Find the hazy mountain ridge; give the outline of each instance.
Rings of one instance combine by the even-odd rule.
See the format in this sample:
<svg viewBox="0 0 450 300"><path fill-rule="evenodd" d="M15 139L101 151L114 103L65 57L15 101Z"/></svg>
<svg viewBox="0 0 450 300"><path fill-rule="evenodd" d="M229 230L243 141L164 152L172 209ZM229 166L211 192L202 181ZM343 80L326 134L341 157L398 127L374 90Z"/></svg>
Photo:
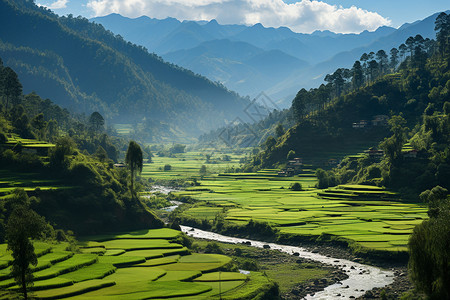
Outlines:
<svg viewBox="0 0 450 300"><path fill-rule="evenodd" d="M142 45L167 60L222 83L229 88L235 90L244 95L254 96L263 90L283 106L287 106L300 87L308 88L318 86L323 80L324 76L339 67L348 67L364 53L381 49L388 51L393 47L398 47L410 35L420 34L424 37L434 38L434 21L437 14L420 21L404 25L397 29L384 26L372 32L364 31L359 34L339 34L328 31L317 31L310 34L295 33L287 27L267 28L258 23L252 26L238 25L221 25L215 20L201 22L189 21L179 21L172 18L161 20L144 17L132 19L116 14L94 18L94 22L102 24L107 28L133 42ZM258 48L258 55L265 58L262 62L265 66L256 66L248 62L246 52L252 46ZM228 52L241 54L230 59ZM281 62L289 57L291 61L283 66ZM228 40L227 51L223 48L224 40ZM261 75L261 70L271 70ZM231 50L230 45L236 48Z"/></svg>
<svg viewBox="0 0 450 300"><path fill-rule="evenodd" d="M1 0L0 5L0 54L5 64L16 69L26 92L35 91L66 107L87 113L98 110L111 122L135 124L146 121L151 128L147 131L158 130L160 121L181 129L187 134L196 135L204 131L224 124L225 119L233 119L242 111L246 104L245 100L222 86L192 72L165 62L159 57L104 30L102 26L94 24L83 18L64 17L60 18L49 11L42 9L27 1L15 1ZM197 120L202 116L201 123Z"/></svg>

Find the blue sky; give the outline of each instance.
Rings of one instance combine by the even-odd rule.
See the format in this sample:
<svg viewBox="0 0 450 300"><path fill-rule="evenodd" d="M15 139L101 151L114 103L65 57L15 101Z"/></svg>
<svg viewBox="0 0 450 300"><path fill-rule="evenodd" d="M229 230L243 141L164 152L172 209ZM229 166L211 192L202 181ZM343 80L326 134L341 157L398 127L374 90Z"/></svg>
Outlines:
<svg viewBox="0 0 450 300"><path fill-rule="evenodd" d="M346 33L366 30L374 30L378 27L384 25L398 27L407 22L413 22L426 17L436 12L450 10L450 0L433 0L427 1L409 0L326 0L320 1L304 0L300 1L288 0L147 0L36 0L38 4L45 5L60 15L71 14L76 16L81 15L87 18L104 15L114 12L130 17L137 17L143 15L156 18L174 17L183 20L203 20L216 19L222 24L250 24L261 23L265 26L279 27L286 26L297 32L311 32L315 30L327 30Z"/></svg>

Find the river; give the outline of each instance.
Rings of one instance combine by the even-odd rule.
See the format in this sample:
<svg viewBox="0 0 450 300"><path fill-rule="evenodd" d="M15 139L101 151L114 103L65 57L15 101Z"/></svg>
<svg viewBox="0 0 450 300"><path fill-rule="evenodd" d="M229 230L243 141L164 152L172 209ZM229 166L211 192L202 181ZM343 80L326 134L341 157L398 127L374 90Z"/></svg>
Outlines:
<svg viewBox="0 0 450 300"><path fill-rule="evenodd" d="M316 253L312 252L300 247L276 244L240 238L226 236L186 226L181 226L182 231L188 235L195 238L199 238L237 244L239 243L250 242L253 247L263 248L264 245L269 245L271 249L278 250L290 254L299 253L300 257L339 267L350 277L342 281L327 287L322 291L318 292L313 295L307 295L304 299L347 299L356 298L363 295L367 291L379 287L383 287L392 283L394 279L394 273L389 270L383 270L377 267L362 264L348 260L329 257Z"/></svg>

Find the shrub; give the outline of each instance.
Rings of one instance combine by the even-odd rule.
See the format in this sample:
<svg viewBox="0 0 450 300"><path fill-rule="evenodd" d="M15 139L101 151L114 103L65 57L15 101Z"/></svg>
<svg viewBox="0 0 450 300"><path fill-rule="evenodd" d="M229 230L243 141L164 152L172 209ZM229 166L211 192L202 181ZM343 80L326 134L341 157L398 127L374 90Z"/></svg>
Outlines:
<svg viewBox="0 0 450 300"><path fill-rule="evenodd" d="M292 184L291 185L289 189L293 191L301 191L302 189L302 185L298 182L296 182Z"/></svg>
<svg viewBox="0 0 450 300"><path fill-rule="evenodd" d="M214 242L209 242L205 248L205 253L212 253L223 254L223 251L218 243Z"/></svg>
<svg viewBox="0 0 450 300"><path fill-rule="evenodd" d="M170 164L166 164L166 166L165 164L163 170L166 171L170 171L172 167L171 166Z"/></svg>

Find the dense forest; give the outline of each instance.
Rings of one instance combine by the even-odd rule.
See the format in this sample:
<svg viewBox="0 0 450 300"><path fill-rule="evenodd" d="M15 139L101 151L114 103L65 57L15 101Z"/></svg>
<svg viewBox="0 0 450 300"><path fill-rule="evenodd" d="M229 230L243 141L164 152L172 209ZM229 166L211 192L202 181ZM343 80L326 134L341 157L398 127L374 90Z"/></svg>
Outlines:
<svg viewBox="0 0 450 300"><path fill-rule="evenodd" d="M140 133L142 139L151 140L178 131L187 136L193 136L224 124L223 120L232 118L241 113L248 101L217 83L212 82L187 70L167 63L154 54L150 54L145 48L127 42L123 38L84 18L71 16L59 17L51 11L25 0L15 1L1 0L0 8L0 55L8 66L14 68L27 92L35 91L44 97L53 99L58 105L80 113L100 112L109 124L123 123L141 126Z"/></svg>
<svg viewBox="0 0 450 300"><path fill-rule="evenodd" d="M36 189L27 193L32 196L30 207L43 216L54 226L82 234L147 227L161 227L162 223L128 189L129 174L125 169L114 169L114 162L118 160L119 156L123 157L122 148L127 146L125 141L106 135L103 117L96 111L88 118L75 116L48 100L44 100L34 93L22 95L22 86L15 71L5 65L0 61L0 143L0 159L1 171L7 171L8 177L13 176L19 181L28 174L35 180L52 182L55 187L50 189ZM11 210L17 193L24 193L19 190L6 195L2 204L1 229Z"/></svg>
<svg viewBox="0 0 450 300"><path fill-rule="evenodd" d="M254 157L248 168L262 168L282 164L286 161L289 152L294 151L298 157L303 157L308 162L320 166L325 164L329 158L341 158L330 149L340 148L347 151L347 155L362 142L365 150L371 147L382 149L386 154L383 160L370 168L371 162L369 158L364 159L346 158L341 164L341 168L329 173L330 182L324 186L342 182L369 182L399 187L410 185L421 191L441 183L448 187L447 159L448 133L447 124L449 92L449 55L447 15L443 13L436 19L437 41L424 39L419 36L411 37L397 49L393 48L390 52L390 57L382 50L377 53L363 54L360 61L356 61L352 69L339 69L325 77L326 83L315 89L299 91L292 104L291 111L297 123L282 136L276 139L269 137L262 146L263 151ZM418 160L404 159L404 155L417 150ZM417 182L411 185L410 179L416 177L411 175L417 175ZM377 117L382 118L379 125L374 123ZM430 180L425 181L424 176Z"/></svg>

